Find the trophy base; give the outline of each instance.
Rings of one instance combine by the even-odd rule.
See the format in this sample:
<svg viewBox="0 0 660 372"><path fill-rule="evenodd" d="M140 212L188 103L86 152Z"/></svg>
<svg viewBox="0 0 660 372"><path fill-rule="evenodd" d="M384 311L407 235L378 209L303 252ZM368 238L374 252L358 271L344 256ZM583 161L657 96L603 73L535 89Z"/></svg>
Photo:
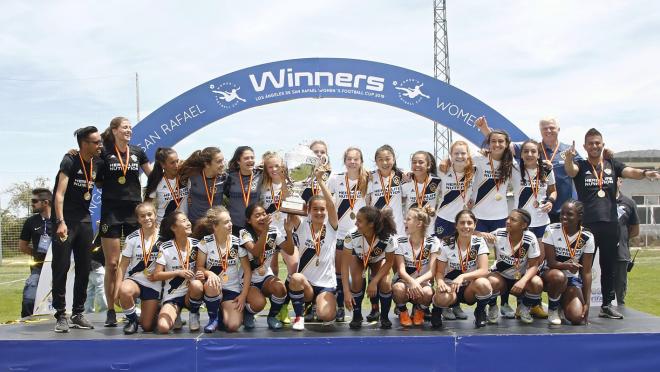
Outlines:
<svg viewBox="0 0 660 372"><path fill-rule="evenodd" d="M297 201L299 200L283 200L280 207L280 211L288 214L292 214L302 216L307 216L307 211L306 204L303 200Z"/></svg>

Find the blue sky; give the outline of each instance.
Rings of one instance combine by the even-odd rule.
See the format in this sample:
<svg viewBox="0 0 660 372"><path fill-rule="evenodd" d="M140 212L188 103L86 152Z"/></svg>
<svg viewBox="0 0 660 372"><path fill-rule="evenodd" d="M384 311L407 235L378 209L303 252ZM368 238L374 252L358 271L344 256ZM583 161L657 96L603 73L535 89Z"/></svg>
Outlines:
<svg viewBox="0 0 660 372"><path fill-rule="evenodd" d="M63 152L76 145L72 133L77 128L90 123L104 129L113 116L127 116L136 124L134 73L139 72L142 117L192 87L237 69L273 61L307 57L340 57L372 60L396 65L433 75L433 25L432 0L420 1L342 1L324 2L290 1L266 2L203 1L183 4L177 1L112 2L105 3L70 1L4 1L0 18L0 109L4 116L0 128L1 147L0 190L15 182L46 176L53 179ZM448 29L452 84L489 104L533 137L538 137L538 118L555 115L562 125L561 136L565 143L575 138L579 144L586 129L597 126L604 134L606 145L616 151L659 148L660 86L660 3L652 1L448 1ZM400 165L406 164L411 153L420 149L432 150L433 123L400 109L359 101L326 99L293 101L260 107L236 114L199 131L175 146L182 158L196 149L214 144L230 155L237 145L251 144L258 153L291 148L301 141L322 138L329 143L333 166L340 169L341 155L348 145L361 147L371 168L374 149L387 142L396 148Z"/></svg>

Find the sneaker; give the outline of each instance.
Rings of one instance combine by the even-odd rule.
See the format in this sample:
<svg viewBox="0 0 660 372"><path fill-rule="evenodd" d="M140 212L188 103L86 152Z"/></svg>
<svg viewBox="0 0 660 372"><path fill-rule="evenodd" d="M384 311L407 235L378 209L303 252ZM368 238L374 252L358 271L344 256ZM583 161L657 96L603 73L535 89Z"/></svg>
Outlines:
<svg viewBox="0 0 660 372"><path fill-rule="evenodd" d="M393 312L397 317L400 313L400 312L399 308L395 306Z"/></svg>
<svg viewBox="0 0 660 372"><path fill-rule="evenodd" d="M349 324L349 328L352 329L359 329L361 328L363 319L362 316L354 316L350 323Z"/></svg>
<svg viewBox="0 0 660 372"><path fill-rule="evenodd" d="M138 330L138 323L137 318L133 320L129 319L128 319L126 324L124 325L123 330L124 334L127 335L135 334Z"/></svg>
<svg viewBox="0 0 660 372"><path fill-rule="evenodd" d="M344 322L345 320L345 309L344 307L341 307L337 308L335 320L337 322Z"/></svg>
<svg viewBox="0 0 660 372"><path fill-rule="evenodd" d="M56 324L54 330L57 333L68 333L69 329L69 325L67 319L65 315L62 315L57 318Z"/></svg>
<svg viewBox="0 0 660 372"><path fill-rule="evenodd" d="M301 331L305 329L305 321L304 317L296 316L294 319L292 326L293 331L294 330Z"/></svg>
<svg viewBox="0 0 660 372"><path fill-rule="evenodd" d="M284 324L290 324L291 322L291 320L289 316L289 306L287 305L285 306L283 306L277 316L278 320L282 322Z"/></svg>
<svg viewBox="0 0 660 372"><path fill-rule="evenodd" d="M437 329L442 327L442 320L444 312L445 309L441 309L444 311L440 312L432 312L431 319L431 324L433 328Z"/></svg>
<svg viewBox="0 0 660 372"><path fill-rule="evenodd" d="M216 317L212 318L209 318L209 321L207 325L203 328L204 333L214 333L218 328L218 318Z"/></svg>
<svg viewBox="0 0 660 372"><path fill-rule="evenodd" d="M542 305L539 304L532 307L530 311L531 315L535 318L541 319L545 319L548 318L548 314L545 310Z"/></svg>
<svg viewBox="0 0 660 372"><path fill-rule="evenodd" d="M456 319L462 320L466 320L468 317L462 309L459 304L456 305L451 308L451 309Z"/></svg>
<svg viewBox="0 0 660 372"><path fill-rule="evenodd" d="M430 321L431 319L431 309L428 307L423 310L424 314L424 321Z"/></svg>
<svg viewBox="0 0 660 372"><path fill-rule="evenodd" d="M282 322L276 317L267 317L267 320L268 328L272 330L278 330L282 328L283 326Z"/></svg>
<svg viewBox="0 0 660 372"><path fill-rule="evenodd" d="M497 324L499 319L500 311L497 305L493 305L489 305L488 313L487 318L487 322L490 324Z"/></svg>
<svg viewBox="0 0 660 372"><path fill-rule="evenodd" d="M453 308L443 308L442 311L442 318L444 318L446 320L456 320L457 318L455 314L452 309Z"/></svg>
<svg viewBox="0 0 660 372"><path fill-rule="evenodd" d="M182 329L183 325L183 322L181 318L181 314L179 313L176 318L174 322L173 328L174 330L178 330Z"/></svg>
<svg viewBox="0 0 660 372"><path fill-rule="evenodd" d="M412 322L413 320L413 325L418 326L423 325L424 323L425 317L425 313L422 309L416 308L413 313L413 317Z"/></svg>
<svg viewBox="0 0 660 372"><path fill-rule="evenodd" d="M561 324L561 320L559 314L559 310L557 309L549 309L548 316L548 320L549 324L554 325L559 325Z"/></svg>
<svg viewBox="0 0 660 372"><path fill-rule="evenodd" d="M475 320L475 324L476 328L481 328L486 326L487 324L487 316L485 308L481 310L475 309L474 314Z"/></svg>
<svg viewBox="0 0 660 372"><path fill-rule="evenodd" d="M108 309L106 315L106 319L104 325L106 327L116 327L117 323L116 313L114 309Z"/></svg>
<svg viewBox="0 0 660 372"><path fill-rule="evenodd" d="M391 329L392 327L392 323L387 316L383 316L385 317L380 318L380 328L383 329Z"/></svg>
<svg viewBox="0 0 660 372"><path fill-rule="evenodd" d="M366 317L367 322L377 322L380 317L380 312L378 308L372 307L371 311L370 312Z"/></svg>
<svg viewBox="0 0 660 372"><path fill-rule="evenodd" d="M533 322L533 318L530 312L531 311L530 307L527 306L523 304L521 304L517 307L520 308L520 321L526 324L530 324Z"/></svg>
<svg viewBox="0 0 660 372"><path fill-rule="evenodd" d="M71 328L86 329L94 329L94 327L85 317L82 313L78 313L80 314L73 314L71 317Z"/></svg>
<svg viewBox="0 0 660 372"><path fill-rule="evenodd" d="M612 305L608 305L606 306L602 306L599 315L599 317L607 318L612 319L623 319L624 317L621 313L614 309Z"/></svg>
<svg viewBox="0 0 660 372"><path fill-rule="evenodd" d="M316 306L312 304L311 309L308 310L304 317L304 320L307 322L313 322L316 318Z"/></svg>
<svg viewBox="0 0 660 372"><path fill-rule="evenodd" d="M405 311L401 311L399 314L399 321L401 326L408 327L412 326L413 323L412 320L409 315L409 314L407 310Z"/></svg>
<svg viewBox="0 0 660 372"><path fill-rule="evenodd" d="M500 312L503 317L507 319L514 319L515 317L515 312L508 303L505 303L501 305L501 307Z"/></svg>
<svg viewBox="0 0 660 372"><path fill-rule="evenodd" d="M254 329L255 327L255 321L254 314L247 312L245 312L243 321L243 325L245 329Z"/></svg>
<svg viewBox="0 0 660 372"><path fill-rule="evenodd" d="M200 314L198 313L194 313L190 312L189 315L189 328L191 332L194 332L199 331L200 327Z"/></svg>

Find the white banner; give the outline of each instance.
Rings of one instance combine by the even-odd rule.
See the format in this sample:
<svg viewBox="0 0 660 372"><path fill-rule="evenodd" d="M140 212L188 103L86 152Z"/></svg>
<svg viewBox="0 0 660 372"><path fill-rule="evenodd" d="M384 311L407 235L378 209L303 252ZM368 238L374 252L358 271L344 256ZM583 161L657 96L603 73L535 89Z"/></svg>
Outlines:
<svg viewBox="0 0 660 372"><path fill-rule="evenodd" d="M34 315L45 315L54 314L55 310L52 305L52 297L51 293L52 285L52 269L51 265L52 261L52 243L48 249L40 275L35 300ZM70 268L67 276L66 291L66 309L68 313L71 313L72 306L74 278L75 274L75 265L72 254Z"/></svg>

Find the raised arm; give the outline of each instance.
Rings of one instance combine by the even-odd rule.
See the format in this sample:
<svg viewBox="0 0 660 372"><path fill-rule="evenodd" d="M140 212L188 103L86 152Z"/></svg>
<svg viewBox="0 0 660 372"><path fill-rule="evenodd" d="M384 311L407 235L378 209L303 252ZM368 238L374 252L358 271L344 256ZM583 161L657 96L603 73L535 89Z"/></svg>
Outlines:
<svg viewBox="0 0 660 372"><path fill-rule="evenodd" d="M577 174L580 168L574 163L574 159L577 155L577 152L575 148L575 141L573 141L571 146L566 152L566 156L564 166L566 172L569 177L574 178Z"/></svg>

